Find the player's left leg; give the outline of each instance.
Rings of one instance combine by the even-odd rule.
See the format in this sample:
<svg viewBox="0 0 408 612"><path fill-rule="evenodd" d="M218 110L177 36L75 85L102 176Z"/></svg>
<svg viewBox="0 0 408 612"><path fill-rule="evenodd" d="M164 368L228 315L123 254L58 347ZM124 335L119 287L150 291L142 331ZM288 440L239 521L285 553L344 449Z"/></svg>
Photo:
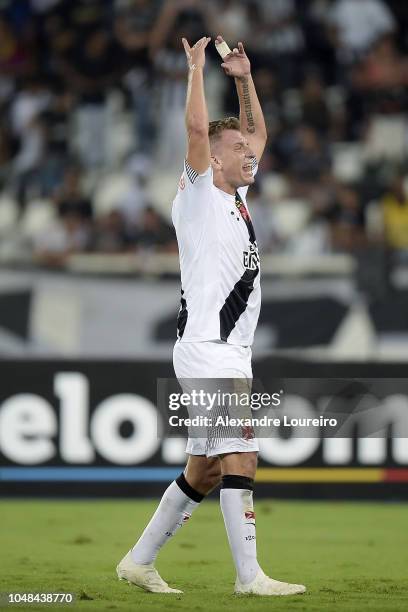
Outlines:
<svg viewBox="0 0 408 612"><path fill-rule="evenodd" d="M190 455L184 472L174 481L169 485L162 498L156 511L136 544L121 561L117 567L118 577L151 592L170 593L180 593L181 591L170 588L166 582L160 577L153 565L159 551L189 518L193 512L208 493L220 483L221 478L220 461L215 457L211 458Z"/></svg>
<svg viewBox="0 0 408 612"><path fill-rule="evenodd" d="M235 594L248 594L270 596L294 595L303 593L307 590L303 585L286 583L275 580L265 575L257 561L255 515L253 503L253 487L257 462L257 452L239 452L239 446L245 443L240 439L235 440L231 439L223 444L230 446L231 451L220 455L222 472L222 486L220 494L220 502L230 546L237 573L237 579L235 585Z"/></svg>
<svg viewBox="0 0 408 612"><path fill-rule="evenodd" d="M234 453L221 455L222 475L222 487L220 493L220 503L229 542L238 578L243 583L249 583L254 580L260 568L257 559L255 524L255 517L253 503L253 486L257 462L257 452Z"/></svg>

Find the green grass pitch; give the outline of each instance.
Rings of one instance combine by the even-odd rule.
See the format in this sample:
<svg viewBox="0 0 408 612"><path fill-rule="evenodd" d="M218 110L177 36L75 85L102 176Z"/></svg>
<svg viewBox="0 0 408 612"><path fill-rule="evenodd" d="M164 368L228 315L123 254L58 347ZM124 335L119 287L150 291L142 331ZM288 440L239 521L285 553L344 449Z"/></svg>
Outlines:
<svg viewBox="0 0 408 612"><path fill-rule="evenodd" d="M73 606L55 606L25 605L24 609L108 610L153 612L176 610L185 612L320 611L396 612L408 609L408 507L402 504L327 502L289 502L266 500L256 502L258 554L264 570L276 579L307 584L308 594L285 598L236 597L232 594L234 571L219 506L216 501L205 501L189 521L163 550L156 565L169 584L184 589L185 595L153 595L118 581L115 572L115 565L138 537L156 505L153 501L5 501L0 502L1 529L0 564L0 592L76 592L78 599Z"/></svg>

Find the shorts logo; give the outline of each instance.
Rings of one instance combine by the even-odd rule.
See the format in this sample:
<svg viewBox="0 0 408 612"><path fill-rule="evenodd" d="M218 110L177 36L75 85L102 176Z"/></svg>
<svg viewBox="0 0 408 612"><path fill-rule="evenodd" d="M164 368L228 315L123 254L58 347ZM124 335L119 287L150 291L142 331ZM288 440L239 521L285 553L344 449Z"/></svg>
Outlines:
<svg viewBox="0 0 408 612"><path fill-rule="evenodd" d="M191 516L191 514L184 513L183 515L182 522L183 524L189 520Z"/></svg>
<svg viewBox="0 0 408 612"><path fill-rule="evenodd" d="M179 187L182 191L183 190L185 189L185 180L183 176L181 176L179 183Z"/></svg>
<svg viewBox="0 0 408 612"><path fill-rule="evenodd" d="M255 438L255 434L254 430L252 426L248 425L241 428L241 432L242 438L248 441L249 440L251 440Z"/></svg>

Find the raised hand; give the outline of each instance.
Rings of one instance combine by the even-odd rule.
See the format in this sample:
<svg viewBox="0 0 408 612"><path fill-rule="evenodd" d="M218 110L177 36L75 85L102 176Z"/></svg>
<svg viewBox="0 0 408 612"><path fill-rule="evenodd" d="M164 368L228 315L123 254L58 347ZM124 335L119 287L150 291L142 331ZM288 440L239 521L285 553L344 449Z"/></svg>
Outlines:
<svg viewBox="0 0 408 612"><path fill-rule="evenodd" d="M196 68L203 68L205 64L205 49L212 38L204 37L197 41L191 48L186 38L182 38L182 43L185 50L189 68L191 69Z"/></svg>
<svg viewBox="0 0 408 612"><path fill-rule="evenodd" d="M221 66L226 74L231 77L242 78L249 75L251 71L251 67L250 62L245 52L242 42L238 42L237 47L233 49L231 53L224 57L223 62ZM219 44L223 42L222 36L217 36L216 43Z"/></svg>

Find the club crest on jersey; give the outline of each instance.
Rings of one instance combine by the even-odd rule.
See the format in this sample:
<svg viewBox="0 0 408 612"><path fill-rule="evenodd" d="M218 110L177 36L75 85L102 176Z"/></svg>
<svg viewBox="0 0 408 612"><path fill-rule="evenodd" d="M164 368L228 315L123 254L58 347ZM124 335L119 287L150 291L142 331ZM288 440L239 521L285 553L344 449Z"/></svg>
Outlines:
<svg viewBox="0 0 408 612"><path fill-rule="evenodd" d="M250 218L249 213L243 202L238 199L236 199L235 204L236 202L236 206L244 220L249 221L250 221Z"/></svg>
<svg viewBox="0 0 408 612"><path fill-rule="evenodd" d="M259 269L260 260L259 255L258 248L256 242L250 244L248 250L243 251L243 263L244 267L248 270L254 271Z"/></svg>
<svg viewBox="0 0 408 612"><path fill-rule="evenodd" d="M179 188L182 190L186 189L185 188L185 180L183 175L182 175L179 181Z"/></svg>

